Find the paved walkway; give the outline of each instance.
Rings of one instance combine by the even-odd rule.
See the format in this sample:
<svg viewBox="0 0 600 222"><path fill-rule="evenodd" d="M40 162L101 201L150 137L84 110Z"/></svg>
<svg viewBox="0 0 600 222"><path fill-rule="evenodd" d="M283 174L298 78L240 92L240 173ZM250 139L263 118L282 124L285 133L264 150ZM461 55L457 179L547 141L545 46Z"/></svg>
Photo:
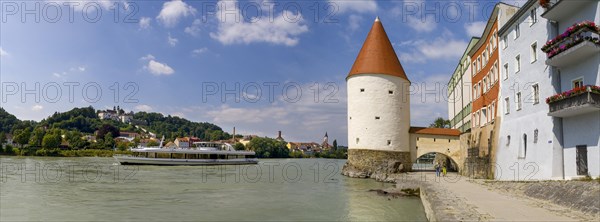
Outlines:
<svg viewBox="0 0 600 222"><path fill-rule="evenodd" d="M436 190L436 196L433 204L439 204L451 200L450 204L466 204L465 208L472 208L480 214L478 218L468 217L459 219L471 220L496 221L576 221L583 220L565 216L557 212L536 206L531 200L504 193L498 191L490 190L486 186L471 182L465 177L459 177L454 173L450 173L444 178L439 178L436 180L435 173L431 172L417 172L409 177L422 181L426 180L432 189ZM461 208L451 207L447 207L445 212L441 212L441 214L465 214L461 212L451 212L454 211L461 211ZM460 215L453 215L454 218Z"/></svg>

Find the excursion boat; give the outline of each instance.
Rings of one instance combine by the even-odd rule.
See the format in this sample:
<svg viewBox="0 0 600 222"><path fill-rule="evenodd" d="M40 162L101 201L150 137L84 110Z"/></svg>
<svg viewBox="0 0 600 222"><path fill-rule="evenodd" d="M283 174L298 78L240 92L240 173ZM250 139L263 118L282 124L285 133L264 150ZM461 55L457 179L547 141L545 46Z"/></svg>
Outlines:
<svg viewBox="0 0 600 222"><path fill-rule="evenodd" d="M229 143L207 142L195 142L196 147L184 148L162 148L162 140L159 147L142 147L130 149L132 155L114 155L113 157L122 165L230 165L253 164L257 164L258 160L255 156L255 152L251 151L236 151Z"/></svg>

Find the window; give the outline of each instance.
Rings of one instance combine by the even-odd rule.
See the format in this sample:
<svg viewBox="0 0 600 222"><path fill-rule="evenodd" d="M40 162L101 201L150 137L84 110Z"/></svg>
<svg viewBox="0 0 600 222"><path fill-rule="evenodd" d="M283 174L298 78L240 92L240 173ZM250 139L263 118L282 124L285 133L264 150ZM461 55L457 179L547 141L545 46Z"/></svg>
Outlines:
<svg viewBox="0 0 600 222"><path fill-rule="evenodd" d="M482 60L480 55L477 60L477 70L478 72L481 70L482 64Z"/></svg>
<svg viewBox="0 0 600 222"><path fill-rule="evenodd" d="M583 78L581 77L579 78L578 78L572 81L573 85L573 88L577 88L585 86L583 84Z"/></svg>
<svg viewBox="0 0 600 222"><path fill-rule="evenodd" d="M518 73L520 70L521 64L521 60L520 55L517 55L515 58L515 73Z"/></svg>
<svg viewBox="0 0 600 222"><path fill-rule="evenodd" d="M515 27L515 39L519 38L520 36L520 24L516 24Z"/></svg>
<svg viewBox="0 0 600 222"><path fill-rule="evenodd" d="M378 120L381 118L378 116L376 116L375 119Z"/></svg>
<svg viewBox="0 0 600 222"><path fill-rule="evenodd" d="M360 92L365 92L365 90L366 89L362 88L361 87Z"/></svg>
<svg viewBox="0 0 600 222"><path fill-rule="evenodd" d="M509 114L510 112L510 104L509 97L507 97L504 99L505 101L504 100L505 104L505 114Z"/></svg>
<svg viewBox="0 0 600 222"><path fill-rule="evenodd" d="M356 138L356 144L360 143L359 142L359 138Z"/></svg>
<svg viewBox="0 0 600 222"><path fill-rule="evenodd" d="M388 92L391 96L392 94L393 96L394 92L393 90L389 90Z"/></svg>
<svg viewBox="0 0 600 222"><path fill-rule="evenodd" d="M482 81L478 82L478 93L480 97L482 94L481 92L480 92L482 88L481 82Z"/></svg>
<svg viewBox="0 0 600 222"><path fill-rule="evenodd" d="M481 111L481 121L482 125L487 123L487 107L483 107Z"/></svg>
<svg viewBox="0 0 600 222"><path fill-rule="evenodd" d="M477 85L476 84L473 88L473 97L476 98L478 97Z"/></svg>
<svg viewBox="0 0 600 222"><path fill-rule="evenodd" d="M508 79L509 73L509 66L507 62L504 66L504 78L505 80Z"/></svg>
<svg viewBox="0 0 600 222"><path fill-rule="evenodd" d="M536 8L533 8L530 12L530 23L531 21L530 26L531 26L537 22L537 12Z"/></svg>
<svg viewBox="0 0 600 222"><path fill-rule="evenodd" d="M494 51L497 47L497 45L498 37L497 32L494 32L493 37L493 41L492 43Z"/></svg>
<svg viewBox="0 0 600 222"><path fill-rule="evenodd" d="M506 35L502 37L503 47L503 49L506 49L508 46L508 40L507 35Z"/></svg>
<svg viewBox="0 0 600 222"><path fill-rule="evenodd" d="M487 77L488 76L484 77L483 82L483 87L484 87L483 91L484 93L488 91L488 84Z"/></svg>
<svg viewBox="0 0 600 222"><path fill-rule="evenodd" d="M536 42L532 44L530 50L531 63L533 63L537 61L537 42Z"/></svg>
<svg viewBox="0 0 600 222"><path fill-rule="evenodd" d="M477 64L475 60L472 64L472 76L474 76L476 72Z"/></svg>
<svg viewBox="0 0 600 222"><path fill-rule="evenodd" d="M522 158L525 158L526 157L527 149L527 135L525 134L523 134L523 147Z"/></svg>
<svg viewBox="0 0 600 222"><path fill-rule="evenodd" d="M519 92L516 94L516 98L515 99L517 103L517 110L521 110L522 106L521 96L521 92Z"/></svg>
<svg viewBox="0 0 600 222"><path fill-rule="evenodd" d="M511 136L509 134L507 137L507 141L506 146L510 145Z"/></svg>
<svg viewBox="0 0 600 222"><path fill-rule="evenodd" d="M387 144L389 147L392 143L391 140L387 140Z"/></svg>
<svg viewBox="0 0 600 222"><path fill-rule="evenodd" d="M492 68L492 82L495 83L498 79L498 66L497 62L495 62Z"/></svg>
<svg viewBox="0 0 600 222"><path fill-rule="evenodd" d="M534 132L534 138L533 142L534 144L537 143L538 139L538 131L539 133L538 129L535 129Z"/></svg>
<svg viewBox="0 0 600 222"><path fill-rule="evenodd" d="M534 104L538 104L539 102L539 86L538 84L534 84L533 86L532 84L533 96Z"/></svg>

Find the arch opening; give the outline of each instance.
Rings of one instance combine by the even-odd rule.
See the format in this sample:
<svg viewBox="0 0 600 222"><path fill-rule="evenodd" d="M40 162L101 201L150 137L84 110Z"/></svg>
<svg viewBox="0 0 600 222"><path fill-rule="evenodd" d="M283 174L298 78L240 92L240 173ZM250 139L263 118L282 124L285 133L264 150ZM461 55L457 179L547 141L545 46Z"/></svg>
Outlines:
<svg viewBox="0 0 600 222"><path fill-rule="evenodd" d="M446 166L448 172L458 172L459 166L456 161L449 156L445 154L437 152L430 152L422 155L417 158L413 163L413 171L435 171L434 164L439 162L440 166Z"/></svg>

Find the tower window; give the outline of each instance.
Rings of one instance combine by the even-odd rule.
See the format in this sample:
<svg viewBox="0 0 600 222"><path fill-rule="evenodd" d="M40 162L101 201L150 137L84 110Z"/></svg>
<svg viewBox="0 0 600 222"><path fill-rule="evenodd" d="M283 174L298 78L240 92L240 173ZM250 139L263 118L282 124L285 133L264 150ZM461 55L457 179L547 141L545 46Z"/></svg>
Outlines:
<svg viewBox="0 0 600 222"><path fill-rule="evenodd" d="M378 116L376 116L375 119L378 120L381 118Z"/></svg>
<svg viewBox="0 0 600 222"><path fill-rule="evenodd" d="M350 121L352 118L353 117L349 117Z"/></svg>
<svg viewBox="0 0 600 222"><path fill-rule="evenodd" d="M391 140L387 140L387 144L388 146L391 145Z"/></svg>
<svg viewBox="0 0 600 222"><path fill-rule="evenodd" d="M392 94L393 96L394 92L393 90L389 90L388 92L391 96Z"/></svg>
<svg viewBox="0 0 600 222"><path fill-rule="evenodd" d="M359 138L356 138L356 144L360 143L359 142Z"/></svg>
<svg viewBox="0 0 600 222"><path fill-rule="evenodd" d="M365 90L366 89L362 88L361 87L360 92L365 92Z"/></svg>

